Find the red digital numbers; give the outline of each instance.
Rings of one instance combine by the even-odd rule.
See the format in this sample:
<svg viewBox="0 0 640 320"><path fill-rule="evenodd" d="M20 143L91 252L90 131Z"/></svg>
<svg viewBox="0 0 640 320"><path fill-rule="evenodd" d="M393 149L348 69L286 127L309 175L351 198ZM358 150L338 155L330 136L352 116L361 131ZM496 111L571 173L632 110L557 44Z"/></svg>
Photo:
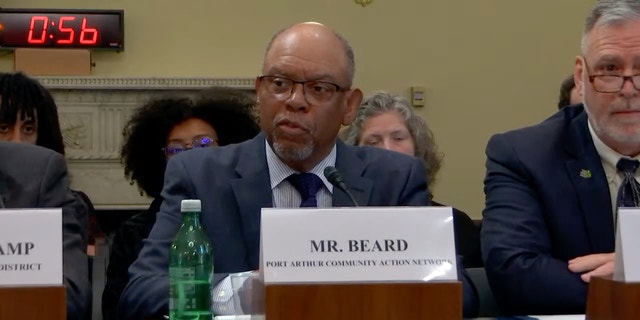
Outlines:
<svg viewBox="0 0 640 320"><path fill-rule="evenodd" d="M45 42L48 25L48 20L49 20L47 16L33 16L30 22L30 26L27 41L32 44L41 44ZM40 29L40 34L36 36L36 28Z"/></svg>
<svg viewBox="0 0 640 320"><path fill-rule="evenodd" d="M47 36L58 44L73 44L75 40L76 29L70 25L77 18L73 16L64 16L60 17L57 23L57 33L48 34L49 21L49 17L45 16L32 16L30 22L29 30L27 38L27 42L31 44L41 44L45 43ZM80 29L80 34L77 40L78 43L82 45L93 45L97 43L98 35L98 30L87 26L87 18L82 18ZM53 21L51 24L56 25Z"/></svg>
<svg viewBox="0 0 640 320"><path fill-rule="evenodd" d="M88 28L86 24L87 24L87 19L83 18L81 27L80 40L79 40L81 44L95 44L97 41L98 33L97 29L93 28ZM90 38L91 39L87 39L87 34Z"/></svg>
<svg viewBox="0 0 640 320"><path fill-rule="evenodd" d="M75 17L60 17L58 24L58 28L62 33L66 33L68 34L68 38L66 39L62 39L62 38L56 41L56 43L61 44L72 44L73 42L74 33L75 33L73 28L69 27L64 27L64 22L67 21L71 21L75 20Z"/></svg>

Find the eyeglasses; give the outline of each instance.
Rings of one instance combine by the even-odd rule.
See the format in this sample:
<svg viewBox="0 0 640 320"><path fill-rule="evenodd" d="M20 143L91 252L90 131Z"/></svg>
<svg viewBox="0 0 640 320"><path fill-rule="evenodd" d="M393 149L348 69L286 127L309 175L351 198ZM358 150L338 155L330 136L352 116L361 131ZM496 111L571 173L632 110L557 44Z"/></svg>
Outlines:
<svg viewBox="0 0 640 320"><path fill-rule="evenodd" d="M636 90L640 90L640 74L636 74L628 76L620 75L611 75L605 74L589 75L589 68L586 61L586 58L583 57L583 61L585 62L585 69L587 73L589 80L593 87L595 91L602 93L616 93L622 90L624 83L628 80L630 80Z"/></svg>
<svg viewBox="0 0 640 320"><path fill-rule="evenodd" d="M187 150L195 148L205 148L211 146L217 146L217 140L214 138L206 136L202 136L204 137L199 137L193 140L190 146L186 146L176 143L172 143L162 148L162 150L168 158L169 157Z"/></svg>
<svg viewBox="0 0 640 320"><path fill-rule="evenodd" d="M303 92L306 100L312 104L322 104L330 101L337 92L350 90L347 88L343 88L336 84L330 82L313 80L311 81L297 81L283 77L273 76L259 76L258 79L263 83L263 87L271 94L279 100L283 101L291 97L295 88L295 84L301 84L303 88Z"/></svg>

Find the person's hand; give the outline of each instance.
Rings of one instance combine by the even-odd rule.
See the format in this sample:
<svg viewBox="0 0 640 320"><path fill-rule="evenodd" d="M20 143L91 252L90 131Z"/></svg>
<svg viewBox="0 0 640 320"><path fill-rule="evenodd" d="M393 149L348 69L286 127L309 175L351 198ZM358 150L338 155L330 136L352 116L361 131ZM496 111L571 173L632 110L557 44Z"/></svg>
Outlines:
<svg viewBox="0 0 640 320"><path fill-rule="evenodd" d="M590 282L591 276L605 276L612 275L614 270L614 253L605 253L601 254L594 254L578 257L573 259L568 262L568 269L575 273L582 273L581 278L584 282Z"/></svg>

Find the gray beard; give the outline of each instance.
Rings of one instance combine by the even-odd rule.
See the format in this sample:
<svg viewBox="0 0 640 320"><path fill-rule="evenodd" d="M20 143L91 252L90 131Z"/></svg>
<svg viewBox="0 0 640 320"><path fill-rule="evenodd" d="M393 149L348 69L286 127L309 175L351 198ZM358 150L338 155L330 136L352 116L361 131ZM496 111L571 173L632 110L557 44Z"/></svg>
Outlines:
<svg viewBox="0 0 640 320"><path fill-rule="evenodd" d="M284 161L291 161L293 162L298 161L302 161L308 159L311 155L313 151L313 147L312 143L307 143L301 148L288 148L278 142L276 137L274 138L273 147L274 152Z"/></svg>
<svg viewBox="0 0 640 320"><path fill-rule="evenodd" d="M640 143L640 135L632 135L621 132L623 130L618 130L617 128L607 127L591 117L588 107L586 102L583 102L584 107L587 114L593 121L590 121L594 131L602 141L607 139L612 140L618 143ZM611 124L608 125L612 126Z"/></svg>

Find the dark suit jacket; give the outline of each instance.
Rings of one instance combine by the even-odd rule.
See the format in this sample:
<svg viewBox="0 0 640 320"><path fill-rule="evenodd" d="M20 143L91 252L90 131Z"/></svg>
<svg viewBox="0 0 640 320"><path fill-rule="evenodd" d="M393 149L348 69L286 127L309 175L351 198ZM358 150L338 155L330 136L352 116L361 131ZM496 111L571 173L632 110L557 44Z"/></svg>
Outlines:
<svg viewBox="0 0 640 320"><path fill-rule="evenodd" d="M580 256L597 253L609 253L614 251L614 230L609 191L604 171L588 130L587 117L582 105L564 108L553 116L538 125L494 136L489 142L486 151L487 156L485 185L486 203L481 231L483 256L488 279L498 302L504 311L517 314L584 313L587 289L587 285L575 274L568 269L568 260Z"/></svg>
<svg viewBox="0 0 640 320"><path fill-rule="evenodd" d="M180 220L180 201L189 198L201 199L203 212L201 218L203 227L207 233L213 246L215 273L227 273L254 270L259 267L259 233L261 208L273 206L269 174L265 152L265 137L261 134L255 138L240 144L189 151L171 158L167 167L162 195L164 200L154 226L138 258L130 268L130 281L121 298L118 311L122 319L152 317L166 312L168 303L168 257L170 244L179 228ZM414 206L428 206L424 168L417 159L377 148L347 146L338 140L336 165L358 203L362 205L379 206L397 205ZM352 206L351 202L345 193L336 188L333 192L333 206ZM474 292L467 288L464 294ZM475 297L464 300L476 301ZM465 286L470 284L464 279Z"/></svg>
<svg viewBox="0 0 640 320"><path fill-rule="evenodd" d="M159 211L162 198L155 198L146 211L137 214L126 220L118 229L113 238L113 243L110 247L109 264L108 263L106 282L102 297L102 310L103 320L117 320L117 306L120 298L129 280L128 270L131 265L137 258L143 246L143 240L147 238L156 220L156 215Z"/></svg>
<svg viewBox="0 0 640 320"><path fill-rule="evenodd" d="M452 207L456 253L462 257L462 265L466 268L476 268L483 267L480 244L480 229L466 213L456 208ZM431 200L431 206L448 206Z"/></svg>
<svg viewBox="0 0 640 320"><path fill-rule="evenodd" d="M82 240L87 230L81 228L75 214L77 206L75 199L69 188L66 163L63 157L57 153L48 149L27 144L0 142L0 193L7 208L63 208L63 275L67 298L67 319L86 319L90 318L91 302L91 290L88 275L88 258L85 253L86 245Z"/></svg>

